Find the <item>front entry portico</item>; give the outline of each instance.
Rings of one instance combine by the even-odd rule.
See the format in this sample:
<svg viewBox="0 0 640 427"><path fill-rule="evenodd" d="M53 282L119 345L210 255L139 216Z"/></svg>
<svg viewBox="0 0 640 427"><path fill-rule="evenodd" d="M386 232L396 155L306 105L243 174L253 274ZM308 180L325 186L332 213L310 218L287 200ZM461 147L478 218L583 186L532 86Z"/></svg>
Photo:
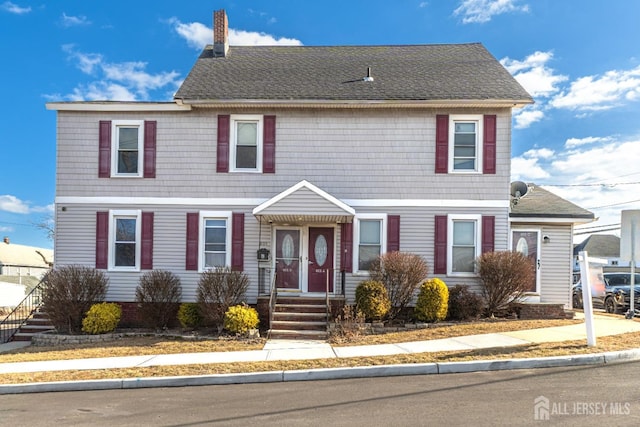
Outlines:
<svg viewBox="0 0 640 427"><path fill-rule="evenodd" d="M338 238L338 232L341 228L340 224L351 223L356 211L346 204L310 183L306 181L302 181L258 206L252 211L261 224L259 239L263 248L268 248L272 255L270 263L265 266L275 273L275 287L278 292L291 292L316 294L335 293L335 283L340 242Z"/></svg>

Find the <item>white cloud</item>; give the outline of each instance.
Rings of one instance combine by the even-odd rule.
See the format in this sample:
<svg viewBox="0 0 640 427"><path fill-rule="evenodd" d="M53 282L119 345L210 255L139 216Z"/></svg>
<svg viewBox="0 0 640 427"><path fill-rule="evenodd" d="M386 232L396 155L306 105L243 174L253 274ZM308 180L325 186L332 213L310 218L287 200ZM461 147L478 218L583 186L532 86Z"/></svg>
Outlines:
<svg viewBox="0 0 640 427"><path fill-rule="evenodd" d="M420 2L418 6L419 8L423 8L427 7L429 3L425 1L421 2Z"/></svg>
<svg viewBox="0 0 640 427"><path fill-rule="evenodd" d="M490 21L494 16L506 13L519 12L529 12L529 5L518 5L519 0L463 0L458 8L454 10L454 15L462 15L462 21L464 24L471 23L484 23Z"/></svg>
<svg viewBox="0 0 640 427"><path fill-rule="evenodd" d="M63 12L61 20L61 25L64 27L81 26L90 25L91 23L86 16L70 16Z"/></svg>
<svg viewBox="0 0 640 427"><path fill-rule="evenodd" d="M501 63L527 91L534 97L548 97L559 91L558 85L562 82L568 80L567 76L556 74L552 68L547 67L547 63L553 59L553 53L537 51L527 57L523 61L513 60L507 57L501 60Z"/></svg>
<svg viewBox="0 0 640 427"><path fill-rule="evenodd" d="M556 108L563 108L580 111L594 111L610 109L623 104L627 101L635 101L640 99L640 66L633 69L625 71L611 70L600 76L588 76L579 78L571 83L570 87L567 91L563 91L552 99L551 105Z"/></svg>
<svg viewBox="0 0 640 427"><path fill-rule="evenodd" d="M21 7L9 1L7 1L1 4L0 8L10 13L17 14L25 14L31 12L31 7Z"/></svg>
<svg viewBox="0 0 640 427"><path fill-rule="evenodd" d="M545 114L542 111L531 108L528 106L520 110L514 110L513 114L513 118L515 122L514 128L518 129L522 129L527 128L532 124L543 119Z"/></svg>
<svg viewBox="0 0 640 427"><path fill-rule="evenodd" d="M205 25L197 22L187 23L183 23L176 18L172 18L167 22L172 25L177 34L186 40L188 45L195 49L202 49L204 46L213 42L213 30ZM233 46L273 45L293 45L297 46L302 44L299 40L285 37L277 38L271 35L264 33L244 31L229 28L229 44Z"/></svg>
<svg viewBox="0 0 640 427"><path fill-rule="evenodd" d="M570 138L565 145L570 146L571 150L558 152L545 148L531 150L512 160L512 180L519 180L536 183L583 208L592 211L599 221L588 226L620 223L621 210L630 209L640 209L640 199L637 195L640 188L640 165L628 161L630 153L635 153L640 143L638 139L621 140L612 136L600 137ZM626 165L622 170L619 165Z"/></svg>
<svg viewBox="0 0 640 427"><path fill-rule="evenodd" d="M14 213L23 214L27 214L31 211L27 203L11 195L0 195L0 211L4 211Z"/></svg>
<svg viewBox="0 0 640 427"><path fill-rule="evenodd" d="M73 101L96 100L114 100L127 101L146 100L150 99L150 91L168 88L173 89L177 88L180 82L178 73L174 71L152 74L146 71L147 63L139 61L133 62L110 63L106 61L102 54L78 52L73 45L66 45L62 48L69 56L70 60L75 61L76 65L83 73L94 76L100 80L78 85L72 93L62 97Z"/></svg>
<svg viewBox="0 0 640 427"><path fill-rule="evenodd" d="M565 143L565 148L570 149L588 144L592 144L600 142L611 142L613 138L607 137L587 137L583 138L569 138Z"/></svg>

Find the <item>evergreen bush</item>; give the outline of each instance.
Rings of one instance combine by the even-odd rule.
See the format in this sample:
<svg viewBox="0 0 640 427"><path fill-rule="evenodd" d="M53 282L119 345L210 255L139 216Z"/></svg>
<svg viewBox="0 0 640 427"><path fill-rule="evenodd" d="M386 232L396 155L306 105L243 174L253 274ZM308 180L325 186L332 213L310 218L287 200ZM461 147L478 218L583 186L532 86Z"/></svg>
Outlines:
<svg viewBox="0 0 640 427"><path fill-rule="evenodd" d="M423 282L420 288L415 309L415 313L418 320L430 322L435 322L443 320L446 318L448 307L449 293L445 282L437 278L433 278Z"/></svg>
<svg viewBox="0 0 640 427"><path fill-rule="evenodd" d="M449 289L448 318L452 320L458 320L462 321L466 320L475 319L481 315L484 309L484 302L481 296L469 290L468 285L456 285Z"/></svg>
<svg viewBox="0 0 640 427"><path fill-rule="evenodd" d="M364 315L366 320L381 320L389 312L391 305L385 286L381 282L370 280L360 282L355 291L355 297L357 310L358 310Z"/></svg>
<svg viewBox="0 0 640 427"><path fill-rule="evenodd" d="M257 311L253 308L245 304L242 304L229 307L224 316L224 328L230 332L240 334L247 334L252 329L258 328L259 320Z"/></svg>
<svg viewBox="0 0 640 427"><path fill-rule="evenodd" d="M100 334L112 332L116 329L121 318L122 310L119 304L115 303L100 303L92 305L82 322L82 331L88 334Z"/></svg>
<svg viewBox="0 0 640 427"><path fill-rule="evenodd" d="M196 303L182 303L179 308L178 313L178 319L183 328L196 328L201 325L203 320L199 305Z"/></svg>

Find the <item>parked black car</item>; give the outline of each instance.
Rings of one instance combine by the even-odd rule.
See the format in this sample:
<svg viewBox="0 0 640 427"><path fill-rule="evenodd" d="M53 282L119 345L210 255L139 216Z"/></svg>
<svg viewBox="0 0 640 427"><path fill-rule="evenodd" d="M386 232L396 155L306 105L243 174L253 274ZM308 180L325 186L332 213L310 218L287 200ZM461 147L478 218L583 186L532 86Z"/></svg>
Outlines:
<svg viewBox="0 0 640 427"><path fill-rule="evenodd" d="M604 273L605 288L603 293L592 294L592 302L594 308L601 308L610 313L627 312L630 302L630 288L631 273ZM580 281L573 286L573 308L583 308L582 293L582 286ZM640 309L640 273L636 273L634 279L634 309Z"/></svg>

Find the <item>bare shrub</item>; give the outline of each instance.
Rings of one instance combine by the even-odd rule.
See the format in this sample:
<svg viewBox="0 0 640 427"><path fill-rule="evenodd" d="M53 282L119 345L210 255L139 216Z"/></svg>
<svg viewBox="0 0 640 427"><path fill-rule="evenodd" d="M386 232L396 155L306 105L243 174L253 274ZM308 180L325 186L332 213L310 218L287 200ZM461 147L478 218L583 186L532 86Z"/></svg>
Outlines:
<svg viewBox="0 0 640 427"><path fill-rule="evenodd" d="M203 272L198 283L197 298L202 314L207 321L218 327L219 332L223 327L223 322L225 313L230 307L242 303L249 285L249 279L243 272L233 271L227 267L219 267L214 269Z"/></svg>
<svg viewBox="0 0 640 427"><path fill-rule="evenodd" d="M484 307L484 302L481 296L469 290L468 285L456 285L449 289L449 297L448 318L452 320L466 320L478 318L482 314Z"/></svg>
<svg viewBox="0 0 640 427"><path fill-rule="evenodd" d="M171 272L163 270L154 270L144 274L140 279L138 287L136 289L136 301L138 304L138 312L143 322L149 327L157 329L166 329L176 318L182 294L180 279L176 275Z"/></svg>
<svg viewBox="0 0 640 427"><path fill-rule="evenodd" d="M391 308L388 314L388 319L395 319L402 310L407 307L412 300L416 291L428 273L428 267L423 258L415 254L400 252L390 252L382 255L372 262L369 272L372 280L381 282L385 285L391 304Z"/></svg>
<svg viewBox="0 0 640 427"><path fill-rule="evenodd" d="M349 305L345 305L342 307L341 314L335 316L333 328L330 329L329 340L333 343L347 343L362 335L365 330L365 318L362 312L358 310L355 306Z"/></svg>
<svg viewBox="0 0 640 427"><path fill-rule="evenodd" d="M482 292L486 305L487 315L491 317L495 314L507 309L511 303L519 301L535 277L535 272L533 266L525 255L516 251L487 252L478 258L478 273L480 277Z"/></svg>
<svg viewBox="0 0 640 427"><path fill-rule="evenodd" d="M108 280L103 272L89 267L74 265L69 265L48 272L43 279L43 287L42 302L50 320L58 332L77 334L81 332L83 318L93 304L104 301L108 285Z"/></svg>

